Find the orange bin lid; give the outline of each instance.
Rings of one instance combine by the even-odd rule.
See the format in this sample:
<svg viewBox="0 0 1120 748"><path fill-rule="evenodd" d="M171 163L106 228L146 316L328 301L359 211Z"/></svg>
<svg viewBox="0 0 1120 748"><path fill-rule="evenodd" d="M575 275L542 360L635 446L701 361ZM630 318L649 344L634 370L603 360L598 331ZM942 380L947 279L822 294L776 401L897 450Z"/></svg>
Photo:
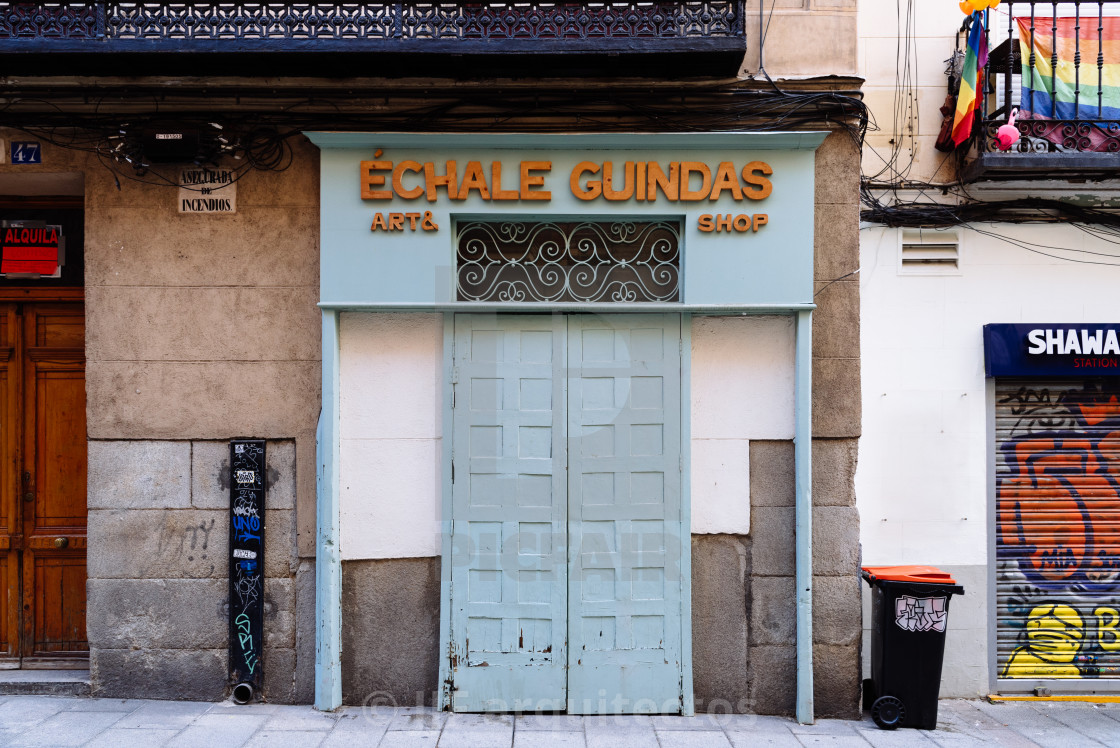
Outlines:
<svg viewBox="0 0 1120 748"><path fill-rule="evenodd" d="M879 580L920 583L956 584L955 580L946 572L931 566L904 565L900 566L887 566L861 567L871 581Z"/></svg>

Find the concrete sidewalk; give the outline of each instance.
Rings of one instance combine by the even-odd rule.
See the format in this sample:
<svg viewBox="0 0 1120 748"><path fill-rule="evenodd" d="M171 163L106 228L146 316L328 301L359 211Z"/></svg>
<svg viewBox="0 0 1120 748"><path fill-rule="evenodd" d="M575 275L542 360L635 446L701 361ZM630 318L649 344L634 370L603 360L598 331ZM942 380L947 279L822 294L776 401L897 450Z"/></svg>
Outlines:
<svg viewBox="0 0 1120 748"><path fill-rule="evenodd" d="M308 706L249 705L41 696L0 696L0 746L83 746L139 748L161 746L212 748L251 746L270 747L408 748L426 746L473 748L717 748L831 746L837 748L909 746L982 746L1078 748L1103 745L1120 747L1120 704L1054 703L993 704L982 701L942 701L939 712L939 730L929 732L907 729L880 731L867 717L863 721L821 720L814 726L801 726L788 719L748 715L681 717L603 717L479 715L451 715L424 708L345 708L334 714L318 713Z"/></svg>

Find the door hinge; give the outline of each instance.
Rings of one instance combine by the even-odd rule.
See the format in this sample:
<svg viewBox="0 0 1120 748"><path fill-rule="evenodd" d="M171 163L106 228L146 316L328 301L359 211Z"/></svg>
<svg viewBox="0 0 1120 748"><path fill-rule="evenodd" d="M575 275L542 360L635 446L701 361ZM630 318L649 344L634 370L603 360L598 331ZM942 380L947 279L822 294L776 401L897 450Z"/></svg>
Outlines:
<svg viewBox="0 0 1120 748"><path fill-rule="evenodd" d="M678 456L678 466L679 472L683 474L683 454L682 454Z"/></svg>
<svg viewBox="0 0 1120 748"><path fill-rule="evenodd" d="M451 373L451 384L457 384L459 380L459 367L453 367Z"/></svg>

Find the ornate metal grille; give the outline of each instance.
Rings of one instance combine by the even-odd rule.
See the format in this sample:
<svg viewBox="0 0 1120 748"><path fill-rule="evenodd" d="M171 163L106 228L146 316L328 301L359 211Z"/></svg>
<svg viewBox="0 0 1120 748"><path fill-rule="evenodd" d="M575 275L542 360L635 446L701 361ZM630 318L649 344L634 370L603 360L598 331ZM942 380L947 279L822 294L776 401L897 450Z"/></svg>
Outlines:
<svg viewBox="0 0 1120 748"><path fill-rule="evenodd" d="M97 5L93 3L0 3L0 38L90 39L98 38L100 22Z"/></svg>
<svg viewBox="0 0 1120 748"><path fill-rule="evenodd" d="M294 3L192 2L86 2L28 3L0 2L0 38L45 38L133 40L310 40L404 39L566 41L609 39L741 38L743 31L742 0L686 0L682 2L500 2L411 2Z"/></svg>
<svg viewBox="0 0 1120 748"><path fill-rule="evenodd" d="M991 42L1002 36L1003 40L990 54L985 79L991 82L990 95L981 102L985 106L982 149L999 154L998 128L1007 123L1010 109L1017 106L1021 111L1017 123L1021 138L1011 151L1029 154L1079 152L1120 153L1120 118L1117 114L1115 87L1107 72L1118 63L1116 38L1120 28L1120 3L1097 0L1075 0L1061 3L1050 0L1005 0L1000 15L989 15ZM1006 29L996 25L1001 16L1006 18ZM1062 70L1056 83L1052 71Z"/></svg>
<svg viewBox="0 0 1120 748"><path fill-rule="evenodd" d="M670 302L680 300L680 223L667 221L544 222L474 221L460 224L457 231L457 299L463 301L542 302Z"/></svg>

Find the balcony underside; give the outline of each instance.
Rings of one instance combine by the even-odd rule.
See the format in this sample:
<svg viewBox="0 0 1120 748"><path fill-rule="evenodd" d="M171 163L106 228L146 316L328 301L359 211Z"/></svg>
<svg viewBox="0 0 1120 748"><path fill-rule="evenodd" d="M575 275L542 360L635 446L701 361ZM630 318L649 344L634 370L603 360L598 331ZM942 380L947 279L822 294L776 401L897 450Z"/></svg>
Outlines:
<svg viewBox="0 0 1120 748"><path fill-rule="evenodd" d="M655 77L672 79L697 76L735 77L746 51L742 39L736 43L702 42L692 44L685 54L669 45L637 44L632 49L590 48L573 49L570 45L557 50L545 44L523 45L506 43L465 49L463 44L433 42L378 45L336 45L317 42L286 45L281 51L266 44L215 44L153 49L137 46L117 54L85 51L13 52L9 47L0 52L0 71L7 76L139 75L298 76L333 78L366 77L427 77L469 78L482 76L508 78L539 77Z"/></svg>
<svg viewBox="0 0 1120 748"><path fill-rule="evenodd" d="M587 75L680 77L693 75L734 76L746 50L743 23L744 0L687 0L680 2L621 0L593 3L526 0L519 2L435 2L412 0L399 3L360 2L337 4L212 2L208 3L126 3L120 2L0 3L0 71L9 75L119 75L143 70L147 74L369 76L457 76L498 75L502 77Z"/></svg>
<svg viewBox="0 0 1120 748"><path fill-rule="evenodd" d="M1020 153L986 152L981 154L966 167L963 177L964 182L1035 179L1075 180L1112 179L1120 178L1120 154L1091 152L1035 153Z"/></svg>

